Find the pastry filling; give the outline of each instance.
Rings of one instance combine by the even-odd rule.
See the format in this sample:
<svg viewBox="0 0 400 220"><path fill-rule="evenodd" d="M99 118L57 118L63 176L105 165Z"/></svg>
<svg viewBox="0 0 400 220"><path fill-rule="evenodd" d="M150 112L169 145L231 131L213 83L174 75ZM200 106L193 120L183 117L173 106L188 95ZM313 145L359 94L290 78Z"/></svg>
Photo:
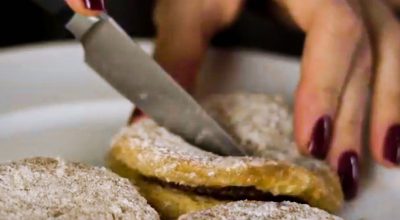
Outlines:
<svg viewBox="0 0 400 220"><path fill-rule="evenodd" d="M262 191L257 189L253 186L246 186L248 187L240 186L214 187L210 187L200 186L195 187L182 185L170 182L165 182L155 178L151 177L143 177L147 181L152 182L162 186L176 189L187 192L192 193L203 196L208 196L220 200L227 200L231 201L242 200L272 201L277 202L288 201L300 203L306 203L298 198L292 196L278 195L272 195L271 193Z"/></svg>

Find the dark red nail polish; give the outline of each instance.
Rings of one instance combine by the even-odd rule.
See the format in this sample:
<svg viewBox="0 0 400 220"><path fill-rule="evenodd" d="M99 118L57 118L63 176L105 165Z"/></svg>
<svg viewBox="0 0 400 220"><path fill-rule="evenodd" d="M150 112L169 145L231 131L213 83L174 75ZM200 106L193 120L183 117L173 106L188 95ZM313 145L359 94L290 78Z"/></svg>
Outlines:
<svg viewBox="0 0 400 220"><path fill-rule="evenodd" d="M339 159L338 164L338 168L337 172L340 179L345 199L348 200L352 199L357 195L359 178L359 164L358 155L353 151L347 151L342 154Z"/></svg>
<svg viewBox="0 0 400 220"><path fill-rule="evenodd" d="M319 119L316 123L313 130L310 142L308 148L309 152L315 157L321 159L325 159L329 150L332 134L332 120L330 116L326 115L319 118Z"/></svg>
<svg viewBox="0 0 400 220"><path fill-rule="evenodd" d="M390 127L387 131L384 143L384 146L383 155L385 159L395 164L400 164L400 125L396 124Z"/></svg>
<svg viewBox="0 0 400 220"><path fill-rule="evenodd" d="M139 119L144 117L145 115L145 113L141 110L139 108L135 108L133 112L132 113L131 118L130 116L129 122L130 124L135 122L139 120Z"/></svg>
<svg viewBox="0 0 400 220"><path fill-rule="evenodd" d="M84 4L87 9L100 11L104 11L105 7L104 6L104 0L83 0L84 2Z"/></svg>

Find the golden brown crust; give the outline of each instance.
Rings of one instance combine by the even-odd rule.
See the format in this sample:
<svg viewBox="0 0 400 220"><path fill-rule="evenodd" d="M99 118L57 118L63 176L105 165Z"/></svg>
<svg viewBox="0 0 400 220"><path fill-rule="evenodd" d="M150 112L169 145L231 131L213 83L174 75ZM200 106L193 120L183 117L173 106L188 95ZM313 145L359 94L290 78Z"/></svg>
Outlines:
<svg viewBox="0 0 400 220"><path fill-rule="evenodd" d="M138 174L119 162L109 158L108 161L108 166L122 176L127 178L135 185L136 185L141 195L143 195L147 200L149 204L157 210L162 219L176 219L183 214L213 207L213 206L226 203L226 201L220 201L206 196L202 196L172 188L160 186L160 185L153 182L147 181Z"/></svg>
<svg viewBox="0 0 400 220"><path fill-rule="evenodd" d="M285 158L284 152L295 152L294 145L290 146L293 150L282 149L277 146L271 148L268 141L266 146L260 146L256 149L269 151L261 157L224 157L203 151L189 144L179 137L159 126L149 119L143 119L122 130L113 143L110 155L113 159L119 161L127 166L133 171L148 177L153 177L166 182L170 182L187 186L218 187L236 186L240 187L252 186L259 190L277 195L293 196L307 202L311 205L333 212L338 210L341 206L343 198L338 178L326 165L313 159L303 157L298 154L293 153ZM225 119L235 121L243 113L227 112ZM264 113L258 110L268 108L268 106L264 106L257 108L250 113L256 116ZM261 100L267 100L261 105L269 105L271 99L264 99L261 96ZM247 101L260 100L259 98L245 97ZM231 106L238 105L234 98L229 104ZM236 108L221 108L226 112ZM277 110L281 111L282 107L277 106ZM238 131L232 128L231 132ZM279 153L281 157L275 157Z"/></svg>
<svg viewBox="0 0 400 220"><path fill-rule="evenodd" d="M259 202L253 201L241 201L237 202L231 201L223 201L212 198L208 196L202 196L169 187L165 187L145 179L124 165L109 158L108 162L111 169L116 170L119 175L126 177L132 181L138 188L140 192L147 200L159 213L162 219L176 219L178 218L184 220L195 219L199 220L204 219L236 219L240 216L244 219L260 219L262 216L269 220L274 216L282 220L282 211L291 211L284 216L288 219L292 219L295 217L303 217L307 219L339 220L341 219L320 210L314 209L308 206L292 203ZM269 206L271 210L266 210L261 206ZM232 210L233 206L239 206L236 210ZM279 204L278 208L275 204Z"/></svg>
<svg viewBox="0 0 400 220"><path fill-rule="evenodd" d="M145 176L158 178L163 181L176 183L191 186L210 186L214 187L235 186L253 186L258 189L263 191L270 192L274 195L284 195L297 197L305 201L314 206L322 208L331 211L336 211L340 206L342 201L340 189L336 180L324 177L329 175L320 176L302 167L285 162L280 162L262 158L244 157L225 157L219 156L206 152L201 153L197 148L195 155L185 155L184 152L175 151L167 146L162 144L155 147L144 146L139 141L138 145L134 144L138 140L132 141L133 136L129 135L135 133L135 128L140 127L140 129L147 127L147 135L151 135L153 128L155 133L161 128L149 119L143 119L135 124L115 142L110 153L114 159L122 162L133 170ZM184 148L183 144L175 143ZM173 137L177 137L170 134Z"/></svg>

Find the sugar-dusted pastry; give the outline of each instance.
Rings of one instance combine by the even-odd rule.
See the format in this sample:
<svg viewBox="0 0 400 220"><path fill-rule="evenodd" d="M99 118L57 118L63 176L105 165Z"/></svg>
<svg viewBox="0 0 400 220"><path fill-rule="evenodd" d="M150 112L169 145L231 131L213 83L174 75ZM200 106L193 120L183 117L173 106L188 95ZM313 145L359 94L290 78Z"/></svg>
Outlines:
<svg viewBox="0 0 400 220"><path fill-rule="evenodd" d="M39 220L48 219L104 219L138 220L145 219L154 220L159 219L157 212L147 204L146 200L141 196L128 180L121 177L103 168L89 166L79 163L68 162L60 159L37 157L1 164L0 165L0 219L15 220L24 219Z"/></svg>
<svg viewBox="0 0 400 220"><path fill-rule="evenodd" d="M223 205L216 206L212 208L191 213L181 216L178 220L298 220L302 219L313 220L342 220L342 219L317 208L313 208L308 205L291 202L271 202L249 201L239 201L237 202L233 202Z"/></svg>
<svg viewBox="0 0 400 220"><path fill-rule="evenodd" d="M242 157L220 156L200 149L188 143L180 137L159 126L149 118L142 118L124 129L116 136L109 154L109 164L112 170L124 176L134 175L131 179L136 179L136 183L142 193L163 217L174 218L182 214L212 206L216 204L245 199L265 201L282 201L287 200L303 202L333 212L339 209L343 201L343 197L338 178L324 163L311 158L301 156L297 151L291 137L291 115L281 100L262 94L232 94L211 97L204 105L217 120L254 156L248 157ZM175 202L179 196L182 201L187 198L187 205L181 205ZM155 190L159 194L151 194Z"/></svg>
<svg viewBox="0 0 400 220"><path fill-rule="evenodd" d="M213 206L226 203L227 201L220 200L212 198L213 197L199 195L191 192L182 190L175 187L171 187L157 183L144 177L133 171L120 162L110 158L108 162L110 166L122 176L129 178L139 191L160 214L163 219L176 219L182 214L194 211L201 210L213 207Z"/></svg>

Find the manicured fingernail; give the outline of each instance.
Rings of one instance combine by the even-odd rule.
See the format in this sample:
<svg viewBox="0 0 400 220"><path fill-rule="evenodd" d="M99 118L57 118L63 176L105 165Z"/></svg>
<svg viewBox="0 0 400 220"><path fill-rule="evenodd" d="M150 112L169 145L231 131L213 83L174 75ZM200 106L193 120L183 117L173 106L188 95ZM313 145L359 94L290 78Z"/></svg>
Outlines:
<svg viewBox="0 0 400 220"><path fill-rule="evenodd" d="M383 155L385 159L397 165L400 164L400 126L399 124L395 124L390 127L387 131L384 143L384 150Z"/></svg>
<svg viewBox="0 0 400 220"><path fill-rule="evenodd" d="M129 122L130 124L135 122L144 117L145 117L145 113L141 110L139 108L135 108L129 120Z"/></svg>
<svg viewBox="0 0 400 220"><path fill-rule="evenodd" d="M313 130L310 142L308 148L309 152L315 157L321 159L325 159L329 150L332 134L332 120L330 116L326 115L319 118L319 119L316 123Z"/></svg>
<svg viewBox="0 0 400 220"><path fill-rule="evenodd" d="M104 4L104 0L83 0L84 2L84 4L87 9L100 11L104 11L105 7Z"/></svg>
<svg viewBox="0 0 400 220"><path fill-rule="evenodd" d="M337 172L340 179L344 196L346 200L349 200L353 198L357 195L359 178L359 162L358 155L353 151L347 151L342 154L339 159L338 164L338 168Z"/></svg>

